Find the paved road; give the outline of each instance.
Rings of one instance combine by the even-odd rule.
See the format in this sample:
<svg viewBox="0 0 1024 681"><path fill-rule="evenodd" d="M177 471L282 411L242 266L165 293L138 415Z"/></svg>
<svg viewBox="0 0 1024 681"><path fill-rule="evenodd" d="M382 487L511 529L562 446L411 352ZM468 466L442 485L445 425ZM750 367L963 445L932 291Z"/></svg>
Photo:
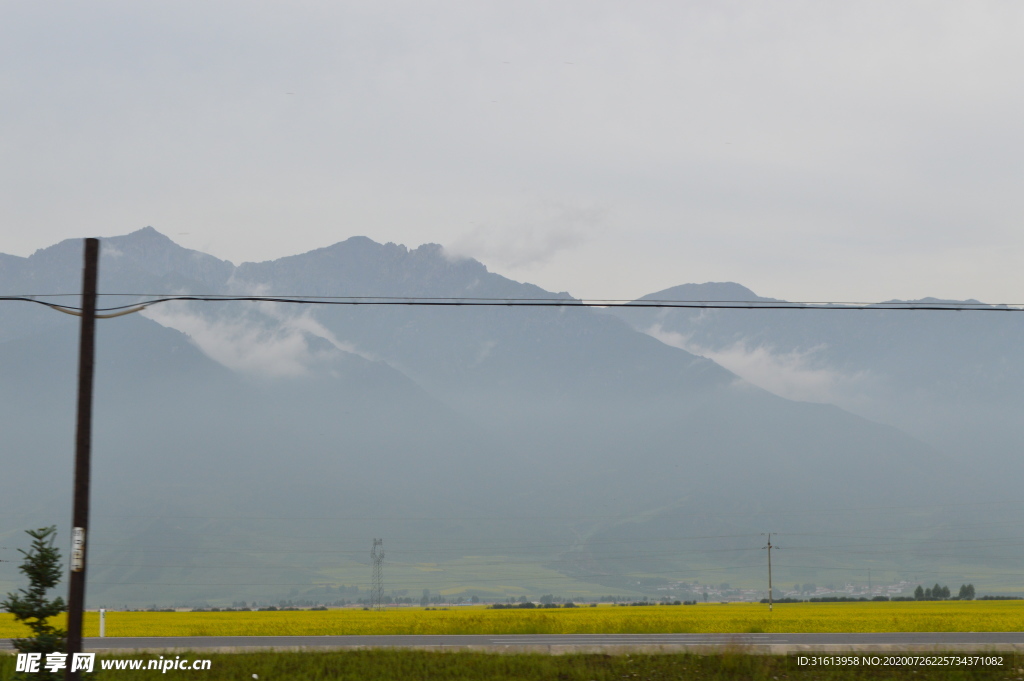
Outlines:
<svg viewBox="0 0 1024 681"><path fill-rule="evenodd" d="M539 652L606 651L610 652L687 650L733 646L743 647L755 652L787 653L802 652L949 650L1024 650L1024 632L942 633L777 634L615 634L545 635L352 636L134 637L86 638L84 644L86 650L122 651L139 650L200 650L293 649L310 648L333 649L372 647L416 648L445 650L464 649L495 651L529 650ZM0 639L0 649L11 649L10 640Z"/></svg>

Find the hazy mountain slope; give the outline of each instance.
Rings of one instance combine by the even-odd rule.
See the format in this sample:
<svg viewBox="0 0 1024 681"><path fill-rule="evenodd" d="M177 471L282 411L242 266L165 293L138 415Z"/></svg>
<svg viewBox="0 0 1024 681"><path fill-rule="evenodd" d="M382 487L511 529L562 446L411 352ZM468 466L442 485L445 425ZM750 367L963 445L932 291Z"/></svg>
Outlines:
<svg viewBox="0 0 1024 681"><path fill-rule="evenodd" d="M839 509L926 504L936 497L955 503L980 497L948 459L903 433L828 406L788 401L748 384L712 361L657 341L607 314L584 309L373 306L294 306L259 303L195 303L153 307L146 315L100 321L96 404L95 485L96 597L146 604L156 599L251 598L339 579L337 556L364 557L370 537L386 535L393 559L412 564L480 555L549 560L572 574L600 582L611 571L600 538L663 533L685 515L695 531L757 527L767 518L802 518L813 509L815 529L835 528ZM435 244L412 249L355 238L302 255L238 267L179 247L152 229L104 241L100 285L102 293L188 292L352 296L531 298L557 295L495 275L473 260L452 260ZM72 435L76 324L54 312L34 310L20 321L8 316L3 307L0 380L4 411L5 505L44 517L65 518ZM77 290L81 244L64 242L5 268L3 285L25 292ZM666 560L676 570L693 564L693 555L678 551L669 559L635 559L625 572L652 569ZM32 485L42 470L56 472L45 486ZM575 554L597 563L596 575ZM787 527L811 527L803 519ZM857 516L842 521L856 529Z"/></svg>
<svg viewBox="0 0 1024 681"><path fill-rule="evenodd" d="M487 429L516 454L516 461L538 479L575 480L556 492L562 508L599 512L613 498L620 513L671 503L685 490L706 485L707 475L730 491L712 502L726 507L737 499L758 499L763 483L789 490L790 503L806 503L824 487L808 487L806 479L877 477L882 466L895 475L894 480L945 465L912 439L840 412L786 402L744 384L713 363L632 332L616 320L588 310L536 308L426 308L361 306L312 308L307 314L340 343L389 362ZM310 289L317 294L406 296L550 297L554 294L492 274L472 260L450 261L438 246L412 249L355 238L324 249L267 263L242 265L233 284L272 293ZM907 494L898 481L889 485L876 481L859 497ZM708 469L700 476L674 474L681 465ZM833 489L816 502L837 500Z"/></svg>
<svg viewBox="0 0 1024 681"><path fill-rule="evenodd" d="M1024 362L1020 360L1019 341L1024 335L1024 315L1008 312L793 311L652 309L619 309L612 312L635 328L724 363L751 380L782 395L816 401L831 402L872 419L895 425L959 457L982 450L991 461L1011 464L1024 440L1024 430L1016 416L1024 406ZM736 284L717 283L679 286L644 296L641 300L767 300Z"/></svg>
<svg viewBox="0 0 1024 681"><path fill-rule="evenodd" d="M287 525L246 531L242 518L368 517L331 532L341 546L361 545L361 538L388 530L392 541L402 541L401 528L379 517L468 517L486 507L496 514L509 514L506 497L486 493L488 480L503 479L501 460L487 462L485 477L479 459L466 455L485 446L476 430L388 366L339 352L327 363L331 371L315 377L297 377L271 383L240 377L204 356L183 335L137 316L101 322L98 343L93 460L93 585L90 598L122 601L189 600L197 590L173 585L205 582L176 568L139 570L131 567L166 560L170 547L200 564L204 553L223 545L225 532L233 549L258 554L260 546L285 546L292 531ZM7 406L0 415L4 464L0 487L5 510L2 531L12 539L21 528L58 521L66 538L72 461L77 328L65 323L60 330L0 344L0 397ZM285 580L305 584L313 575L312 565L299 559L284 571ZM462 478L477 481L457 494L437 494L437 485ZM501 453L501 445L485 444L491 452ZM141 573L150 582L136 589ZM202 524L176 518L207 518Z"/></svg>

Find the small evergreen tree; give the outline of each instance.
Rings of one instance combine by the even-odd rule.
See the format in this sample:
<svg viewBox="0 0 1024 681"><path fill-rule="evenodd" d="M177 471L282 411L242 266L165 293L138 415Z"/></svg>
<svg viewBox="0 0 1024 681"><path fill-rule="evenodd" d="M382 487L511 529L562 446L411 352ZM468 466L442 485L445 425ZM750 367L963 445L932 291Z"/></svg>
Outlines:
<svg viewBox="0 0 1024 681"><path fill-rule="evenodd" d="M53 545L56 534L56 526L25 531L33 540L30 550L18 549L26 557L19 569L29 578L29 587L20 589L14 593L8 593L6 599L0 603L0 609L13 613L15 620L22 622L33 631L35 637L14 640L13 645L21 653L41 653L64 652L66 632L49 624L47 620L65 611L66 607L62 597L51 600L46 599L47 592L59 583L61 576L60 553ZM33 674L31 678L40 679L46 678L45 674Z"/></svg>
<svg viewBox="0 0 1024 681"><path fill-rule="evenodd" d="M918 585L914 592L914 598L917 600L925 600L925 592L921 585Z"/></svg>

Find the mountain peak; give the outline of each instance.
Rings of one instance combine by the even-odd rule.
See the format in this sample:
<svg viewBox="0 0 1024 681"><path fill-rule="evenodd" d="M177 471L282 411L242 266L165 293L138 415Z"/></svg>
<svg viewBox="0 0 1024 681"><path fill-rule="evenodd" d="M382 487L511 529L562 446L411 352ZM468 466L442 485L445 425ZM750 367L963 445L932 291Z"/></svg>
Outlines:
<svg viewBox="0 0 1024 681"><path fill-rule="evenodd" d="M171 239L151 226L147 226L124 235L102 238L101 252L105 250L113 250L117 251L134 250L140 251L144 249L150 253L157 252L153 249L165 249L199 253L185 248L176 243Z"/></svg>
<svg viewBox="0 0 1024 681"><path fill-rule="evenodd" d="M114 267L140 267L152 274L160 276L170 275L179 276L207 284L222 284L229 279L235 268L233 264L210 255L181 246L151 226L148 226L125 235L103 239L100 255Z"/></svg>
<svg viewBox="0 0 1024 681"><path fill-rule="evenodd" d="M147 226L123 236L122 238L136 238L134 239L148 238L152 239L155 238L167 242L171 242L171 239L151 226Z"/></svg>
<svg viewBox="0 0 1024 681"><path fill-rule="evenodd" d="M327 248L353 247L370 248L383 246L381 244L366 236L362 235L355 235L336 243L332 246Z"/></svg>
<svg viewBox="0 0 1024 681"><path fill-rule="evenodd" d="M776 301L776 299L760 297L749 289L735 282L707 282L702 284L690 283L676 286L643 296L639 300L686 300L716 302L726 302L741 301L745 302L762 301Z"/></svg>

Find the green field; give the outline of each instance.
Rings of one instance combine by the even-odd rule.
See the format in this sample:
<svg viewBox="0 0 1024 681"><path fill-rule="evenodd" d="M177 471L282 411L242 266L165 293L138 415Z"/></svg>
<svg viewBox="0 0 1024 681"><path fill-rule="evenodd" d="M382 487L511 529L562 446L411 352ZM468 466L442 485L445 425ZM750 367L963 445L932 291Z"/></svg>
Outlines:
<svg viewBox="0 0 1024 681"><path fill-rule="evenodd" d="M415 608L396 608L380 612L352 609L317 611L227 612L107 612L106 635L111 636L311 635L382 634L715 633L967 631L1024 631L1024 601L940 601L936 602L882 602L778 604L770 614L766 605L742 603L681 606L612 606L519 610L496 610L474 607L434 610ZM0 638L25 636L29 630L15 622L10 614L0 615ZM85 621L85 636L98 636L98 613L88 612Z"/></svg>

